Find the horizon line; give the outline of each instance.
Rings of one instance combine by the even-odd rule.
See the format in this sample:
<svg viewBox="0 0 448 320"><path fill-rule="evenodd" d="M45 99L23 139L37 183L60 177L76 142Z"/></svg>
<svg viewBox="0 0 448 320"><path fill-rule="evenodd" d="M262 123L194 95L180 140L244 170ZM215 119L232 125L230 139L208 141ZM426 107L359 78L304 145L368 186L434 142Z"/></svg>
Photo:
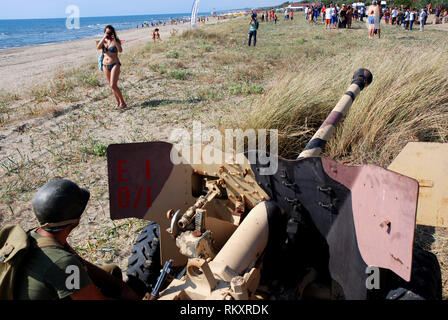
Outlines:
<svg viewBox="0 0 448 320"><path fill-rule="evenodd" d="M186 12L184 13L163 13L141 14L132 14L118 15L96 16L82 16L79 18L98 18L117 17L121 17L140 16L161 15L173 15L186 14L190 16L191 12ZM13 20L34 20L55 19L67 19L67 17L51 17L47 18L0 18L0 21ZM216 12L230 11L235 10L252 10L248 8L241 8L239 9L230 9L216 10ZM198 12L198 14L211 13L208 11L204 11L202 12Z"/></svg>

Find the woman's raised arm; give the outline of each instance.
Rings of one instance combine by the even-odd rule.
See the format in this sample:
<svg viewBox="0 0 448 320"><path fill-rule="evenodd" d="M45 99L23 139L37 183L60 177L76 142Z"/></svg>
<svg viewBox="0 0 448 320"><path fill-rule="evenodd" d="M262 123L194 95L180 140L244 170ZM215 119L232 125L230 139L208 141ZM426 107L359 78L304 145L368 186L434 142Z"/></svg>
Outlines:
<svg viewBox="0 0 448 320"><path fill-rule="evenodd" d="M100 42L99 42L97 46L97 50L101 50L103 47L104 42L106 37L106 35L104 35Z"/></svg>

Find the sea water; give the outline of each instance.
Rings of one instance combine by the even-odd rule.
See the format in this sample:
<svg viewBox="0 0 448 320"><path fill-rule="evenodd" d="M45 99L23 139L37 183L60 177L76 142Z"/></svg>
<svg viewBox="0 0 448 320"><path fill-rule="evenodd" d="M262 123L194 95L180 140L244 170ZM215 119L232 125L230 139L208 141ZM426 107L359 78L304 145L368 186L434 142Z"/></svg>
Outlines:
<svg viewBox="0 0 448 320"><path fill-rule="evenodd" d="M80 29L68 29L66 26L66 18L56 19L31 19L9 20L0 20L0 49L48 44L94 37L101 37L106 26L110 24L114 26L118 33L124 30L139 28L145 23L151 24L151 22L155 23L160 21L169 24L171 20L184 19L189 18L190 14L186 13L180 14L142 15L132 16L93 17L80 17ZM210 16L206 12L197 16Z"/></svg>

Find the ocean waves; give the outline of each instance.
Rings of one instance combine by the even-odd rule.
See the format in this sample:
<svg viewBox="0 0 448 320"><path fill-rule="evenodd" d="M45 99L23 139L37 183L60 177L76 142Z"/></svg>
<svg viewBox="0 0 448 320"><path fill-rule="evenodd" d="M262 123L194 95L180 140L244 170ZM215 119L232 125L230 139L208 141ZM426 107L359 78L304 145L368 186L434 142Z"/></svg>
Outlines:
<svg viewBox="0 0 448 320"><path fill-rule="evenodd" d="M162 21L168 22L172 19L179 19L187 17L189 14L165 14L163 15L150 15L128 16L104 17L90 17L80 18L80 29L68 29L66 26L66 19L41 19L19 20L0 20L0 49L26 46L30 46L69 41L101 36L105 27L110 24L114 26L118 32L139 27L144 23L148 23Z"/></svg>

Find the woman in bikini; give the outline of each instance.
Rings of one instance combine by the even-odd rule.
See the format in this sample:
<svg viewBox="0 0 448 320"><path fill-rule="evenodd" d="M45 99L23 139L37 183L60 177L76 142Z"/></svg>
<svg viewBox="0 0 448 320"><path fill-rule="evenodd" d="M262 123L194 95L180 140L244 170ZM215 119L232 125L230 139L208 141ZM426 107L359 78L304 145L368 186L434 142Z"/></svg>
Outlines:
<svg viewBox="0 0 448 320"><path fill-rule="evenodd" d="M117 102L117 107L122 108L126 108L127 106L124 100L121 92L117 85L119 79L120 71L121 64L118 58L118 53L122 51L121 40L117 36L116 32L113 26L107 25L104 31L104 36L98 44L97 49L103 51L104 56L103 61L103 65L102 70L106 76L107 80L111 87L114 95Z"/></svg>
<svg viewBox="0 0 448 320"><path fill-rule="evenodd" d="M153 36L153 41L156 42L156 40L162 41L159 33L159 29L157 28L153 31L152 38Z"/></svg>

